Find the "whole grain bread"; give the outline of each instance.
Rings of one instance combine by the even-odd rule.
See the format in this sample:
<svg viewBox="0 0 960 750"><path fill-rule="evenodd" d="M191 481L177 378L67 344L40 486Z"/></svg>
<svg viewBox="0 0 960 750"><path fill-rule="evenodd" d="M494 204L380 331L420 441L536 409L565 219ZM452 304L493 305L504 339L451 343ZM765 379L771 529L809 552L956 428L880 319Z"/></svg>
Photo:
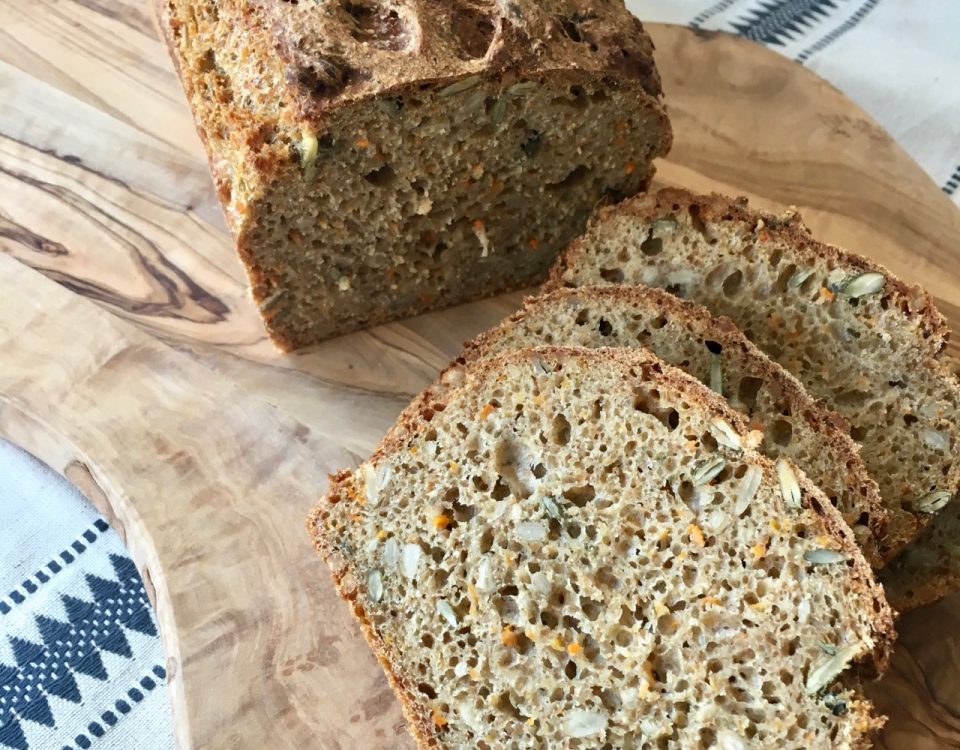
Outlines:
<svg viewBox="0 0 960 750"><path fill-rule="evenodd" d="M260 0L156 0L162 27L207 149L218 193L269 334L281 348L290 349L357 328L525 285L543 275L556 253L583 228L596 203L636 192L649 182L652 158L667 152L671 138L649 36L619 0L584 5L574 0L317 0L302 3Z"/></svg>
<svg viewBox="0 0 960 750"><path fill-rule="evenodd" d="M759 439L738 413L698 381L639 349L539 348L481 360L462 369L463 381L437 409L409 415L356 472L341 472L308 521L309 531L390 679L421 748L748 748L867 748L869 733L882 723L857 688L855 662L867 670L884 667L893 635L891 613L848 527L823 494L785 458L776 465L750 448Z"/></svg>
<svg viewBox="0 0 960 750"><path fill-rule="evenodd" d="M746 417L750 426L765 433L759 451L772 459L784 456L791 458L838 508L852 529L864 554L875 568L883 565L876 543L885 536L886 516L877 487L860 458L858 446L849 438L847 421L809 396L800 383L751 344L728 318L715 317L706 309L653 287L612 285L564 289L526 300L521 310L469 343L455 365L410 405L412 410L420 410L444 399L444 389L459 383L462 364L516 349L548 344L589 347L643 347L710 386Z"/></svg>
<svg viewBox="0 0 960 750"><path fill-rule="evenodd" d="M811 394L848 419L851 437L861 445L861 456L880 489L889 517L887 538L881 542L881 552L888 558L916 536L960 488L960 462L955 460L960 438L960 385L939 359L948 334L946 323L925 291L906 284L873 262L816 241L793 211L777 217L748 209L745 199L695 195L671 188L600 211L585 233L558 259L546 288L608 283L642 283L663 288L730 318L755 345L797 377Z"/></svg>

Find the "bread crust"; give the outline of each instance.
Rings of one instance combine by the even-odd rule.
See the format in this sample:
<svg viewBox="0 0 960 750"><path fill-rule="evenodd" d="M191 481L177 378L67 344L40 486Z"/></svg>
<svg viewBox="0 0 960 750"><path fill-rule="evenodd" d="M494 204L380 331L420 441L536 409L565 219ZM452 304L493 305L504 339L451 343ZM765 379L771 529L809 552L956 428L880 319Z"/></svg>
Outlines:
<svg viewBox="0 0 960 750"><path fill-rule="evenodd" d="M592 349L549 346L519 350L469 363L463 368L467 388L480 388L486 379L494 378L512 363L535 363L540 358L562 360L575 359L586 365L600 361L621 369L625 384L638 377L653 378L682 391L695 406L727 421L742 438L747 438L748 427L742 415L731 408L724 399L687 374L664 363L646 350L620 348ZM433 750L444 747L436 727L400 673L400 657L384 640L356 600L356 572L336 548L336 541L328 537L323 521L332 507L358 491L350 485L354 476L347 470L331 476L330 490L308 517L307 526L316 550L329 564L338 593L349 602L370 646L380 661L410 723L410 731L420 748ZM851 560L850 572L859 589L867 592L872 600L872 624L874 647L869 659L858 664L861 676L872 677L886 670L895 636L894 614L886 602L882 587L875 582L870 566L862 556L850 529L824 495L797 468L796 476L804 491L804 502L822 521L825 532ZM435 412L433 406L415 411L409 409L402 414L395 428L386 435L368 460L373 463L391 452L403 450L411 438L427 428ZM858 708L866 725L875 729L881 724L870 715L871 705L865 700ZM772 467L770 460L746 448L744 455L762 465ZM435 405L440 411L457 396L458 388L444 393L444 400ZM869 739L865 737L859 747L870 747Z"/></svg>
<svg viewBox="0 0 960 750"><path fill-rule="evenodd" d="M733 222L741 224L744 235L766 236L781 241L822 260L842 263L866 272L881 272L886 278L885 293L891 293L900 309L920 321L922 338L931 342L932 354L942 351L949 339L950 332L945 318L937 309L931 296L922 288L904 282L884 267L866 258L817 240L803 222L800 214L795 208L777 215L750 208L746 197L729 198L718 194L700 195L678 188L664 188L654 193L647 193L629 198L614 206L602 207L591 220L586 233L605 222L613 213L648 218L660 216L663 212L688 210L696 205L704 222ZM586 242L583 237L573 241L555 262L541 291L545 292L568 286L563 279L564 273L575 266L583 255Z"/></svg>

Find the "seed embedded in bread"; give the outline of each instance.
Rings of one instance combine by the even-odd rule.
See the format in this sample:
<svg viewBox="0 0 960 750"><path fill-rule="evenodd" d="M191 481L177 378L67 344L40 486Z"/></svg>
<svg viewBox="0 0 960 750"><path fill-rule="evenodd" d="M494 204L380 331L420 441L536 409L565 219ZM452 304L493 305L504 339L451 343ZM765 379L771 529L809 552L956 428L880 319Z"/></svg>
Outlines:
<svg viewBox="0 0 960 750"><path fill-rule="evenodd" d="M446 392L442 409L407 415L359 472L341 472L308 523L319 551L330 563L338 589L351 604L400 697L420 747L713 748L718 744L806 749L821 746L860 748L880 722L851 678L855 663L885 662L892 634L892 616L848 527L829 501L798 471L801 507L785 505L773 463L751 450L747 422L706 387L641 350L548 348L515 352L462 367L462 385ZM380 600L364 586L368 570L384 567L385 541L370 547L385 534L422 550L422 567L414 579L385 575ZM364 502L363 478L382 474L391 477L378 491L386 500L373 507ZM725 468L706 485L693 485L693 472L722 456ZM845 563L813 565L803 555L827 547L845 555ZM713 433L721 419L738 440L720 444ZM731 524L745 482L751 500ZM454 520L440 530L431 521L440 512Z"/></svg>
<svg viewBox="0 0 960 750"><path fill-rule="evenodd" d="M923 289L907 285L873 262L814 240L794 210L777 217L748 209L745 199L693 195L681 190L669 189L632 199L599 212L584 235L569 247L554 266L547 288L609 283L641 283L661 288L730 318L754 344L798 378L808 391L847 418L851 437L859 443L863 460L878 486L890 519L880 553L888 560L914 538L960 489L960 463L954 459L960 440L960 385L944 363L942 354L948 333L945 321ZM960 567L941 557L938 568ZM934 567L927 574L940 575Z"/></svg>

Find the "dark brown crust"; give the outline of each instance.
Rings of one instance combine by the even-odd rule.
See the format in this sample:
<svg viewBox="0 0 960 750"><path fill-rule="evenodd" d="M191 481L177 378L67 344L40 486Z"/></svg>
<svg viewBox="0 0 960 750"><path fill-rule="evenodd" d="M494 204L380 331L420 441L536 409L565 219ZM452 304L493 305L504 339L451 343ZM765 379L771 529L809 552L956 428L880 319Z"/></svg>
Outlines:
<svg viewBox="0 0 960 750"><path fill-rule="evenodd" d="M464 344L464 350L451 367L463 366L496 350L496 342L508 329L536 311L539 306L576 296L597 300L605 298L626 306L644 307L652 306L675 318L683 320L705 331L727 349L738 351L740 361L747 361L767 379L777 383L791 403L822 439L844 457L851 474L855 477L870 517L871 543L863 551L874 568L881 568L886 561L880 554L875 543L885 535L886 513L875 482L869 475L859 456L859 449L849 436L849 425L843 417L812 398L795 377L771 360L752 344L729 318L713 315L703 306L681 299L660 289L640 285L634 286L605 285L556 290L541 296L527 297L522 309L505 319L495 328L481 334L473 340ZM425 391L414 401L410 408L420 408L420 399L436 399L438 389L443 389L443 374L436 384ZM444 372L449 376L450 367Z"/></svg>
<svg viewBox="0 0 960 750"><path fill-rule="evenodd" d="M800 214L793 210L779 216L750 209L746 197L731 198L717 194L697 195L678 188L664 188L656 193L639 195L612 206L602 208L590 221L587 232L593 231L614 214L630 215L648 219L676 210L685 210L694 205L699 207L700 216L705 223L739 224L744 236L765 231L771 239L776 239L814 257L847 265L862 270L882 273L888 281L883 291L892 297L900 310L919 321L923 339L933 339L935 349L940 352L946 344L950 334L946 319L937 309L931 296L920 287L905 283L884 267L866 258L816 240L802 221ZM550 272L548 280L541 289L545 292L566 286L562 274L579 263L584 251L585 239L577 238L559 257ZM910 307L910 301L915 302L921 300L920 307Z"/></svg>
<svg viewBox="0 0 960 750"><path fill-rule="evenodd" d="M731 408L724 399L687 374L666 364L643 349L608 348L591 350L573 347L539 347L517 351L467 364L463 371L472 390L480 389L485 379L498 376L509 363L531 362L536 359L581 360L584 364L601 363L622 368L625 384L642 372L644 378L657 380L688 395L693 404L727 421L742 438L749 430L743 416ZM434 750L443 746L434 726L412 691L406 686L395 663L399 662L356 601L356 591L348 581L356 578L349 562L336 550L335 541L327 536L323 521L330 507L347 498L352 475L347 470L332 476L329 492L308 517L307 526L317 552L328 562L338 591L350 604L370 646L380 661L411 725L411 732L421 748ZM858 664L864 675L880 674L886 669L895 637L894 616L884 597L882 587L875 582L871 568L860 552L848 526L822 493L799 471L797 477L804 491L804 503L820 518L826 532L850 558L850 576L864 589L870 592L873 603L873 632L876 643L871 658ZM406 410L370 457L371 463L394 451L403 451L411 438L427 428L435 412L431 407L419 412ZM771 461L749 450L746 455L761 465L772 466ZM457 396L459 388L445 393L445 401L437 404L441 410ZM870 711L870 703L864 702L865 713Z"/></svg>

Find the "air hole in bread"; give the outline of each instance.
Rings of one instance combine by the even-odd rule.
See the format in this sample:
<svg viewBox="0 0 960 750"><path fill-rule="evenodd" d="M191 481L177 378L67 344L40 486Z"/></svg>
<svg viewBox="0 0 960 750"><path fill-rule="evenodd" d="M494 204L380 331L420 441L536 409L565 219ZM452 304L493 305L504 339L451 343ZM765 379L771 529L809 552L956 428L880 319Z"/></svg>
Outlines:
<svg viewBox="0 0 960 750"><path fill-rule="evenodd" d="M569 422L563 414L557 414L553 419L551 430L551 440L556 444L562 446L568 444L571 434L571 426Z"/></svg>
<svg viewBox="0 0 960 750"><path fill-rule="evenodd" d="M738 269L726 277L723 283L722 288L724 294L729 297L734 296L740 288L743 277L742 272Z"/></svg>
<svg viewBox="0 0 960 750"><path fill-rule="evenodd" d="M774 443L782 447L788 447L791 441L793 434L793 426L789 421L783 420L776 420L770 427L769 433Z"/></svg>
<svg viewBox="0 0 960 750"><path fill-rule="evenodd" d="M470 2L452 2L451 16L453 20L451 31L454 37L458 57L465 60L484 58L495 36L496 28L495 24L500 20L496 11L497 3L486 0L474 0Z"/></svg>
<svg viewBox="0 0 960 750"><path fill-rule="evenodd" d="M611 268L609 269L601 269L599 271L601 278L609 283L614 283L618 284L624 282L624 273L622 269L618 268Z"/></svg>
<svg viewBox="0 0 960 750"><path fill-rule="evenodd" d="M396 179L396 174L390 165L384 165L365 174L364 178L370 183L378 187L387 187L394 183Z"/></svg>
<svg viewBox="0 0 960 750"><path fill-rule="evenodd" d="M400 16L397 11L372 0L353 0L345 3L343 7L348 15L351 37L379 49L401 51L407 48L411 40L411 35L404 20Z"/></svg>
<svg viewBox="0 0 960 750"><path fill-rule="evenodd" d="M663 242L661 238L649 237L640 244L641 252L645 255L651 257L655 256L661 253L663 249Z"/></svg>
<svg viewBox="0 0 960 750"><path fill-rule="evenodd" d="M587 166L582 164L576 167L572 170L562 179L558 182L545 184L545 189L549 191L558 191L570 189L582 185L587 179L592 170Z"/></svg>

